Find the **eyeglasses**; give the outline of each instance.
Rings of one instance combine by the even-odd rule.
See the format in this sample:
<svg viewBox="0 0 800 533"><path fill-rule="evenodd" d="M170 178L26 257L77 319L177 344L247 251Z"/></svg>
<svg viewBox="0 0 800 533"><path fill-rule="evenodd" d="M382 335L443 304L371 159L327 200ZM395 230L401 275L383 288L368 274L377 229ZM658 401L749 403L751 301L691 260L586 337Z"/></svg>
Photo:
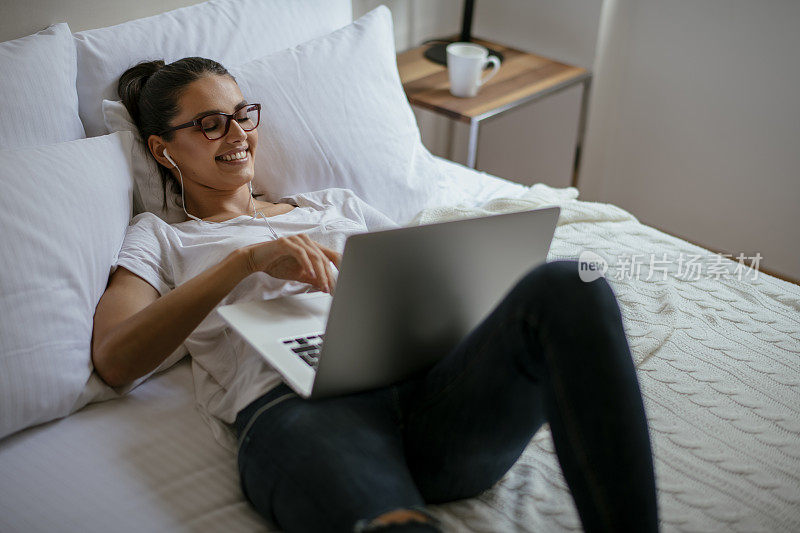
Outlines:
<svg viewBox="0 0 800 533"><path fill-rule="evenodd" d="M260 116L261 104L247 104L232 114L220 113L209 113L189 122L184 123L164 130L159 135L180 129L195 126L199 127L205 137L209 140L216 140L226 135L229 131L231 120L236 120L243 131L248 132L254 130L258 125L260 121Z"/></svg>

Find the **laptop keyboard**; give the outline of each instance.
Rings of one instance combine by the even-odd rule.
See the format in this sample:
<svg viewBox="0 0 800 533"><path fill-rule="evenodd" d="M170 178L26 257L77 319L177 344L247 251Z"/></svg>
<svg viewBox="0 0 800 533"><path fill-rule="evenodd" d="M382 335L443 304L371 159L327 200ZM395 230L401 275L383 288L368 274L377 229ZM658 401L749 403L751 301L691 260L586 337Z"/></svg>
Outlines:
<svg viewBox="0 0 800 533"><path fill-rule="evenodd" d="M324 333L319 334L312 334L304 336L290 338L282 340L283 344L290 349L311 367L316 370L318 363L319 355L324 337Z"/></svg>

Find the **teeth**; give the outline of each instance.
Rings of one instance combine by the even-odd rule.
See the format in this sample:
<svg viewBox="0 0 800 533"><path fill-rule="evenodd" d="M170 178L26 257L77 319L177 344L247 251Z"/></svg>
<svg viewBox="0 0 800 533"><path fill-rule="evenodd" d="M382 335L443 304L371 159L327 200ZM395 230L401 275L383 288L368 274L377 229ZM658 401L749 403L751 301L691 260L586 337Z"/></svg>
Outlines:
<svg viewBox="0 0 800 533"><path fill-rule="evenodd" d="M245 159L247 156L247 150L239 152L233 154L222 156L218 159L225 161L228 161Z"/></svg>

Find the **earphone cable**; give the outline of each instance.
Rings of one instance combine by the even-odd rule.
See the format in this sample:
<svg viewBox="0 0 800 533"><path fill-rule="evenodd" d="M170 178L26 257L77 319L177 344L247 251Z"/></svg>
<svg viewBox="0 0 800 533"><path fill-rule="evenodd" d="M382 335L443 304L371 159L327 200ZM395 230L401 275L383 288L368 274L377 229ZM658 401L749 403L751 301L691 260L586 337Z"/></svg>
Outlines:
<svg viewBox="0 0 800 533"><path fill-rule="evenodd" d="M264 221L266 227L276 241L279 237L267 220L267 218L260 210L256 211L253 199L252 180L248 184L250 193L249 198L249 203L248 207L252 207L253 214L250 216L255 220L257 220L259 213ZM166 158L173 164L174 168L178 171L179 175L181 190L181 206L188 218L192 219L202 224L207 222L187 212L185 205L185 196L181 170L178 166L167 153L165 149L164 153Z"/></svg>

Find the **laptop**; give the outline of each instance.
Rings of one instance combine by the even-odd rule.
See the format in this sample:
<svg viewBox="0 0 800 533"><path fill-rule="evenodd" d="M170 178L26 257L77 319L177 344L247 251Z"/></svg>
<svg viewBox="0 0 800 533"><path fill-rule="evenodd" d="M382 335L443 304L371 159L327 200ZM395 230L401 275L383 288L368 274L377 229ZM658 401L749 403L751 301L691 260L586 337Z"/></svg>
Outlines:
<svg viewBox="0 0 800 533"><path fill-rule="evenodd" d="M485 318L524 274L545 261L561 208L555 207L357 234L347 237L333 296L320 291L218 307L221 317L250 344L299 396L314 399L356 392L394 384L430 367L449 352Z"/></svg>

